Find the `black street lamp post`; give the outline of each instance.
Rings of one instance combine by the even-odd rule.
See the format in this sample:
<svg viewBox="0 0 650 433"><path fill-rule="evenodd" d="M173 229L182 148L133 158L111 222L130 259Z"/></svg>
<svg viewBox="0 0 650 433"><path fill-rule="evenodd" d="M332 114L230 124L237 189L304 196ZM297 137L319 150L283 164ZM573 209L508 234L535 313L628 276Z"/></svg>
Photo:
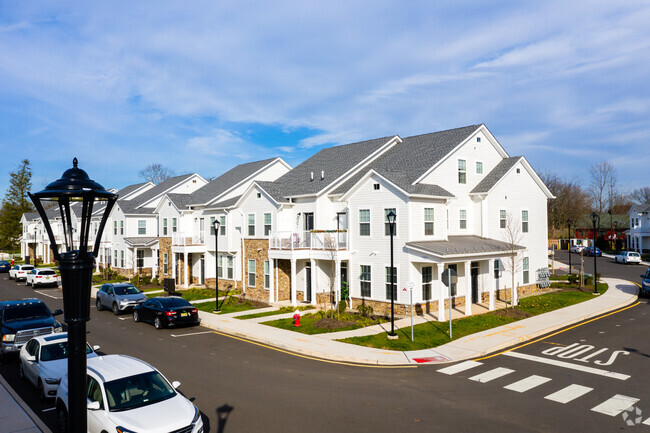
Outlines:
<svg viewBox="0 0 650 433"><path fill-rule="evenodd" d="M34 241L33 258L33 262L34 266L36 266L36 262L37 252L36 253L37 247L37 227L35 227L34 230Z"/></svg>
<svg viewBox="0 0 650 433"><path fill-rule="evenodd" d="M395 339L398 337L394 330L394 303L396 295L396 290L395 285L396 281L396 276L394 272L393 247L393 238L395 229L396 215L392 210L387 214L387 219L389 224L390 230L390 269L389 273L390 277L391 299L391 332L387 334L389 339Z"/></svg>
<svg viewBox="0 0 650 433"><path fill-rule="evenodd" d="M212 313L220 313L221 311L219 305L219 301L218 284L219 280L218 271L219 264L218 245L218 240L220 225L221 225L217 216L213 223L214 232L215 236L215 292L216 292L215 296L216 302L215 309Z"/></svg>
<svg viewBox="0 0 650 433"><path fill-rule="evenodd" d="M569 274L572 274L571 257L571 250L570 252L571 244L571 237L572 239L571 232L571 223L572 223L571 219L567 219L568 229L568 247L569 267Z"/></svg>
<svg viewBox="0 0 650 433"><path fill-rule="evenodd" d="M597 295L599 294L597 287L597 251L596 247L597 231L596 225L599 220L599 215L594 211L591 216L592 216L593 230L593 236L594 242L592 251L594 256L594 294Z"/></svg>
<svg viewBox="0 0 650 433"><path fill-rule="evenodd" d="M613 232L614 240L614 248L615 252L618 252L618 246L617 248L618 241L617 227L619 222L618 220L613 223L614 225L614 234Z"/></svg>
<svg viewBox="0 0 650 433"><path fill-rule="evenodd" d="M58 261L61 274L64 309L64 319L68 326L68 410L67 419L61 416L57 421L67 423L68 431L74 433L87 431L86 387L86 323L90 318L90 291L95 259L97 255L103 230L118 195L106 190L98 183L90 179L85 171L77 167L77 158L73 159L73 168L65 171L60 179L49 184L42 191L29 195L39 213L50 240L54 258ZM63 228L63 234L66 251L59 252L53 231L41 201L51 201L58 202ZM90 224L95 201L107 201L92 250L88 248ZM74 245L72 210L75 201L80 203L75 210L81 211L80 223L81 227L78 245Z"/></svg>

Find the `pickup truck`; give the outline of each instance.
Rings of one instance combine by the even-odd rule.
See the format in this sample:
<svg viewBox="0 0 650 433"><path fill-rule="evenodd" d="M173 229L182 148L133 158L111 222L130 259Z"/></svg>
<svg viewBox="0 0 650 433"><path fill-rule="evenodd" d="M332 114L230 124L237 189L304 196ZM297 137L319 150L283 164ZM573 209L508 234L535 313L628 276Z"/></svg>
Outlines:
<svg viewBox="0 0 650 433"><path fill-rule="evenodd" d="M32 338L37 336L49 334L62 331L62 325L53 317L64 313L58 308L53 314L45 303L38 299L21 299L23 300L4 301L0 301L0 336L2 339L2 343L0 351L0 361L7 353L18 353L23 345Z"/></svg>

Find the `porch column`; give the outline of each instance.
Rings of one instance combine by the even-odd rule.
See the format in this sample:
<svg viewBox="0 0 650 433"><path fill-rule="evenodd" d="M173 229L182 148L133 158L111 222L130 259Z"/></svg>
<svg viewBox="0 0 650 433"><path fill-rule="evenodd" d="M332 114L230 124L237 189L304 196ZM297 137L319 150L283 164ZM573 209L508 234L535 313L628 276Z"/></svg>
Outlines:
<svg viewBox="0 0 650 433"><path fill-rule="evenodd" d="M158 266L158 250L155 249L151 249L152 253L152 258L153 262L152 267L152 279L156 278Z"/></svg>
<svg viewBox="0 0 650 433"><path fill-rule="evenodd" d="M291 258L291 305L293 306L297 306L297 278L296 274L297 270L297 262L295 258Z"/></svg>
<svg viewBox="0 0 650 433"><path fill-rule="evenodd" d="M269 303L275 302L275 288L274 267L274 259L270 259L268 260L269 264Z"/></svg>
<svg viewBox="0 0 650 433"><path fill-rule="evenodd" d="M134 247L133 250L133 270L134 276L137 272L137 247Z"/></svg>
<svg viewBox="0 0 650 433"><path fill-rule="evenodd" d="M444 297L444 293L447 288L443 283L442 279L444 272L444 264L440 262L437 266L438 278L437 283L439 295L438 308L438 321L444 321L445 319Z"/></svg>
<svg viewBox="0 0 650 433"><path fill-rule="evenodd" d="M489 310L492 311L495 309L495 286L496 282L494 276L494 259L488 261L488 276L487 280L489 285Z"/></svg>
<svg viewBox="0 0 650 433"><path fill-rule="evenodd" d="M471 261L464 261L465 283L465 287L466 291L465 296L465 315L468 316L472 314L471 305L472 305L471 280Z"/></svg>
<svg viewBox="0 0 650 433"><path fill-rule="evenodd" d="M335 258L334 289L337 294L336 297L337 305L341 300L341 281L340 266L341 262L337 255Z"/></svg>
<svg viewBox="0 0 650 433"><path fill-rule="evenodd" d="M172 277L176 282L176 253L173 253L172 251L171 255L172 261L171 266L172 264Z"/></svg>
<svg viewBox="0 0 650 433"><path fill-rule="evenodd" d="M317 298L316 294L318 293L318 282L317 284L318 279L316 278L317 274L316 269L316 260L314 259L310 259L311 273L311 304L313 305L317 305L316 298Z"/></svg>
<svg viewBox="0 0 650 433"><path fill-rule="evenodd" d="M189 286L189 276L188 257L188 253L184 251L184 262L183 266L184 276L185 287L188 288Z"/></svg>

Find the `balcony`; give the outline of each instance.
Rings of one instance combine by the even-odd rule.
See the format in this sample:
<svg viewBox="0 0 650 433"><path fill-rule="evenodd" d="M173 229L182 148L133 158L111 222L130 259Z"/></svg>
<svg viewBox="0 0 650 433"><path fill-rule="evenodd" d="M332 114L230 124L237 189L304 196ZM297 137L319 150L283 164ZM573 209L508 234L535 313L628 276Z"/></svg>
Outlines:
<svg viewBox="0 0 650 433"><path fill-rule="evenodd" d="M273 250L307 250L330 251L347 250L348 246L348 234L347 230L312 230L314 231L291 232L277 232L271 233L269 249Z"/></svg>
<svg viewBox="0 0 650 433"><path fill-rule="evenodd" d="M178 232L172 233L172 246L201 246L205 245L205 231L195 233L190 233Z"/></svg>

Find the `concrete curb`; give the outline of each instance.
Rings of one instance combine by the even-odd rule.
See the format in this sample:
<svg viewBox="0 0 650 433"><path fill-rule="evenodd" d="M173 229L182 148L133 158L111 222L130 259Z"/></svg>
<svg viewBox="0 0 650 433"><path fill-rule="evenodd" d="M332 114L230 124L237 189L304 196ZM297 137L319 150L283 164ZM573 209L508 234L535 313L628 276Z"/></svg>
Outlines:
<svg viewBox="0 0 650 433"><path fill-rule="evenodd" d="M20 407L24 412L29 419L33 422L38 429L44 433L53 433L40 419L22 399L13 389L6 381L2 375L0 375L0 387L3 387Z"/></svg>

